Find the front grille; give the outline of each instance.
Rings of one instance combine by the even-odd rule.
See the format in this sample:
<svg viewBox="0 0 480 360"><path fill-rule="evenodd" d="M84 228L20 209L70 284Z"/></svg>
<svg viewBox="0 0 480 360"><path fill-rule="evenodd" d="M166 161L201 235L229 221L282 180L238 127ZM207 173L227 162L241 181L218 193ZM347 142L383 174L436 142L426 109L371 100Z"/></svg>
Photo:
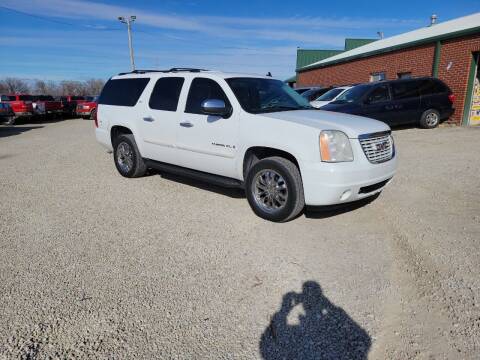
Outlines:
<svg viewBox="0 0 480 360"><path fill-rule="evenodd" d="M393 158L395 154L393 139L391 136L390 132L383 132L379 133L375 133L362 135L359 136L359 141L366 156L369 162L376 164L385 162Z"/></svg>

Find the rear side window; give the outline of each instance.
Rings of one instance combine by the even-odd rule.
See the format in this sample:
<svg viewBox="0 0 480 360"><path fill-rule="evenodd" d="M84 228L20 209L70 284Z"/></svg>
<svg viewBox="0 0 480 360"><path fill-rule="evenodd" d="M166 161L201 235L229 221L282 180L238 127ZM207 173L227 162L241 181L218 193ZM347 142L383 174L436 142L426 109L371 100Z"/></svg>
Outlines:
<svg viewBox="0 0 480 360"><path fill-rule="evenodd" d="M159 110L170 111L176 111L177 109L179 98L184 81L184 78L178 77L164 77L166 78L161 78L157 81L153 90L150 98L149 103L150 108Z"/></svg>
<svg viewBox="0 0 480 360"><path fill-rule="evenodd" d="M377 87L371 91L367 98L368 103L371 104L382 102L390 100L390 97L387 85L382 85Z"/></svg>
<svg viewBox="0 0 480 360"><path fill-rule="evenodd" d="M442 83L439 81L431 79L426 79L428 80L422 80L420 84L420 94L424 96L442 93L444 93L448 91L447 87Z"/></svg>
<svg viewBox="0 0 480 360"><path fill-rule="evenodd" d="M131 78L129 79L121 79L109 80L104 87L99 99L99 104L132 107L136 104L139 98L149 81L149 78Z"/></svg>
<svg viewBox="0 0 480 360"><path fill-rule="evenodd" d="M195 78L192 82L190 88L187 100L185 111L187 113L199 114L203 114L201 107L202 102L208 99L216 99L223 100L228 108L230 104L226 95L218 83L213 80L206 78Z"/></svg>
<svg viewBox="0 0 480 360"><path fill-rule="evenodd" d="M1 95L1 101L14 101L15 99L15 97L13 96Z"/></svg>
<svg viewBox="0 0 480 360"><path fill-rule="evenodd" d="M393 97L395 100L411 98L420 96L419 95L419 85L420 85L418 81L407 81L403 82L399 82L393 83L391 84Z"/></svg>

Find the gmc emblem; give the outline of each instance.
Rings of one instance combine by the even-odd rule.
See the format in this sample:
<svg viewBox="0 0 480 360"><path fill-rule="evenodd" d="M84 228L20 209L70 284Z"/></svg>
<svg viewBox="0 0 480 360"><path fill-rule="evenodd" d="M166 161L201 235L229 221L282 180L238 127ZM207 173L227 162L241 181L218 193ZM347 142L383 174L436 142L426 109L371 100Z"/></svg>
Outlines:
<svg viewBox="0 0 480 360"><path fill-rule="evenodd" d="M387 141L383 141L385 142L377 143L375 146L375 150L378 151L383 151L387 149L389 145L389 142Z"/></svg>

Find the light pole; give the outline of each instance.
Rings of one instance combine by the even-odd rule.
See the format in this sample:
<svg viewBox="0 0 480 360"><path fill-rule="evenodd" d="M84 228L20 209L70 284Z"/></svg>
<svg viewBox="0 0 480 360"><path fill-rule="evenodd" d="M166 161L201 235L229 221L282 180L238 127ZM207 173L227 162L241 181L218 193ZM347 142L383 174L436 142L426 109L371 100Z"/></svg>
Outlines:
<svg viewBox="0 0 480 360"><path fill-rule="evenodd" d="M135 70L135 66L133 48L132 40L131 27L132 22L136 21L136 16L131 16L127 17L119 16L118 19L121 22L127 25L128 35L128 39L130 56L131 66L133 72Z"/></svg>

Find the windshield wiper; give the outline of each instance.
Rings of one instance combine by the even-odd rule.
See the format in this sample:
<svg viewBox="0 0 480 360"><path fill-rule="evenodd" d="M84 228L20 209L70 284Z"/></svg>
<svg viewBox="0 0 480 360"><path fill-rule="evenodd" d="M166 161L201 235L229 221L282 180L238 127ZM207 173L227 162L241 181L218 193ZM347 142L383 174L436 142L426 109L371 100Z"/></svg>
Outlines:
<svg viewBox="0 0 480 360"><path fill-rule="evenodd" d="M275 105L271 105L273 106L268 106L261 109L261 112L267 112L284 111L295 110L306 109L306 107L298 106L300 107L291 106Z"/></svg>

